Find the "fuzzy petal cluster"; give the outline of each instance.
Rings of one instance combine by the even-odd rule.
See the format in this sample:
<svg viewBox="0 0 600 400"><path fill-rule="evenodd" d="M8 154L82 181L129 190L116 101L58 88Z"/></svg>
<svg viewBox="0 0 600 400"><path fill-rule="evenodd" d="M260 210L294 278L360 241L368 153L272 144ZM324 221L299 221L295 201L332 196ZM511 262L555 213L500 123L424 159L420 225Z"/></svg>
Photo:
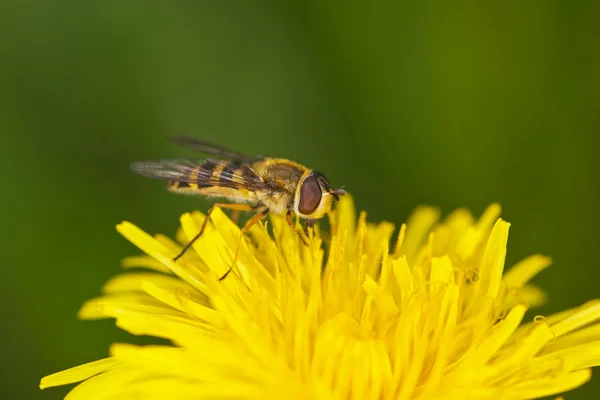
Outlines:
<svg viewBox="0 0 600 400"><path fill-rule="evenodd" d="M550 316L523 321L526 310L544 301L543 293L528 282L551 262L548 258L534 254L504 272L509 224L499 218L500 207L492 204L477 221L466 210L457 210L440 222L438 210L423 207L416 210L392 241L394 226L388 223L368 224L364 212L357 219L352 201L346 196L329 219L330 233L315 231L306 247L280 217L272 217L268 225L255 225L242 241L238 262L232 273L222 283L218 280L229 268L241 231L221 210L215 210L204 234L179 261L171 261L188 239L196 235L205 217L200 213L183 214L177 242L162 235L151 236L128 222L118 225L117 230L146 254L125 259L123 265L131 270L110 280L103 288L103 295L86 303L79 313L82 319L115 318L117 326L135 335L149 335L169 340L170 345L137 346L126 344L112 344L109 357L42 378L41 388L82 381L69 394L68 399L267 399L528 399L561 393L582 385L591 378L591 367L600 365L600 306L599 300Z"/></svg>

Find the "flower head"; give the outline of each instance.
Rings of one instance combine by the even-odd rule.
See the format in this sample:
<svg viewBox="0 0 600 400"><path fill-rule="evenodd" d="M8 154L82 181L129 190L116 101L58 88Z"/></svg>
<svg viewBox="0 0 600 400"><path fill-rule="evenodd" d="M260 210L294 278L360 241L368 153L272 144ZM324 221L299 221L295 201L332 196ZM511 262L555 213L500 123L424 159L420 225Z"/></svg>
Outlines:
<svg viewBox="0 0 600 400"><path fill-rule="evenodd" d="M393 399L527 399L560 393L579 386L590 379L590 368L600 364L600 304L596 301L544 318L523 322L525 311L543 301L543 293L528 281L551 262L539 254L522 260L503 275L509 224L499 218L499 206L491 205L477 221L466 210L457 210L438 224L439 213L433 208L420 207L402 227L390 250L394 228L390 223L368 224L364 212L356 219L352 200L345 197L330 218L330 235L316 231L306 247L280 217L271 217L272 235L265 225L255 225L243 242L234 272L221 282L217 279L228 270L241 230L220 210L215 211L205 233L182 259L171 261L186 241L197 233L204 217L201 213L183 214L179 243L160 235L152 237L126 221L116 229L147 255L124 259L124 266L148 269L116 276L104 286L103 295L84 304L79 316L85 319L113 317L119 327L135 335L150 335L170 340L172 345L137 346L113 344L110 357L42 378L41 388L83 381L69 393L69 399L193 399L204 398Z"/></svg>

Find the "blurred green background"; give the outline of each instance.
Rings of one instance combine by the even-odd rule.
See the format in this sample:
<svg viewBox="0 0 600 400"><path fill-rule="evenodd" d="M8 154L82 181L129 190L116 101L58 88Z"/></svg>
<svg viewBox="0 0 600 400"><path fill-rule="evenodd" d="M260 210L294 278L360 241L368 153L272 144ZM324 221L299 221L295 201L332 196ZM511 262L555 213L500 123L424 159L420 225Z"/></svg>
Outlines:
<svg viewBox="0 0 600 400"><path fill-rule="evenodd" d="M600 3L587 1L417 2L293 1L212 1L1 1L0 6L0 136L2 183L2 266L0 274L3 315L0 390L3 399L58 399L67 392L62 388L40 392L37 387L42 375L105 356L110 342L130 339L109 321L81 322L74 317L81 303L96 294L104 281L120 271L119 259L137 251L116 233L113 226L125 218L152 232L174 233L179 214L195 208L207 209L209 202L170 194L161 183L135 176L128 169L129 161L190 154L165 141L168 134L188 134L243 151L288 157L325 172L334 186L344 185L374 220L386 219L399 224L417 204L436 204L445 212L464 205L478 215L490 202L499 201L512 225L508 264L537 251L553 256L554 265L535 280L550 293L550 300L541 312L554 312L599 296L600 263L597 253L600 196L599 181ZM600 371L596 371L595 382L568 395L569 399L598 398Z"/></svg>

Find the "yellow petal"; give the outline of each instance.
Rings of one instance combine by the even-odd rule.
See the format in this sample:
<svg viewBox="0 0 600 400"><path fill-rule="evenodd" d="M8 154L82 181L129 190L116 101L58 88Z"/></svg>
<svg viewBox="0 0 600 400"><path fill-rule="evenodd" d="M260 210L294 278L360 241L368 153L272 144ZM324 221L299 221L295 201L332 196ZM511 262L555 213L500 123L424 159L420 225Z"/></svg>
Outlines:
<svg viewBox="0 0 600 400"><path fill-rule="evenodd" d="M521 261L515 265L505 273L503 280L507 287L512 288L522 288L526 284L536 275L551 264L551 258L540 255L533 255Z"/></svg>
<svg viewBox="0 0 600 400"><path fill-rule="evenodd" d="M369 223L365 211L357 218L352 199L346 195L330 215L331 233L317 226L305 245L281 216L271 215L267 224L256 224L246 236L221 210L215 209L204 233L176 263L173 258L200 230L206 217L198 212L183 214L177 242L161 235L150 236L126 221L117 230L147 254L123 260L124 266L147 268L112 278L103 288L104 295L86 302L79 313L82 318L115 318L117 326L134 335L147 335L167 340L169 344L154 346L113 345L110 358L42 379L41 387L84 381L67 395L71 399L194 399L198 398L383 399L431 399L496 398L521 399L558 394L587 382L591 368L600 364L600 300L523 323L526 308L544 301L543 291L528 282L550 262L543 256L528 257L503 275L509 224L499 218L500 206L491 205L476 222L468 211L460 209L438 224L439 212L431 207L419 207L400 230L392 255L389 248L393 232L392 223ZM230 268L237 248L240 252L231 273L223 281L218 279Z"/></svg>
<svg viewBox="0 0 600 400"><path fill-rule="evenodd" d="M40 386L41 390L50 387L64 385L84 380L96 375L115 368L123 364L119 361L113 358L106 358L65 370L45 377L41 381Z"/></svg>

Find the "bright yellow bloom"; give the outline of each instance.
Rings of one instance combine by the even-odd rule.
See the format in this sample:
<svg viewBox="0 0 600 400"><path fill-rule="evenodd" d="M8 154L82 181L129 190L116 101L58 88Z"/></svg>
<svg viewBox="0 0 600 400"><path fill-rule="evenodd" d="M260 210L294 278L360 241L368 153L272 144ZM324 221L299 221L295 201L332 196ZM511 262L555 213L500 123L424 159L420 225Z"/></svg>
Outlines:
<svg viewBox="0 0 600 400"><path fill-rule="evenodd" d="M201 240L177 264L171 261L182 246L161 235L152 237L126 221L117 230L148 255L125 259L125 267L145 267L153 271L127 273L107 282L103 296L85 303L79 315L85 319L114 317L119 327L136 335L150 335L170 340L173 345L138 346L116 344L111 347L111 357L42 378L41 388L84 381L70 392L68 399L198 399L202 398L357 399L524 399L556 394L578 387L590 379L591 367L600 364L600 308L599 301L523 324L526 309L543 301L542 292L527 282L551 261L537 254L520 262L503 275L509 224L499 218L499 207L493 204L476 222L466 210L457 210L439 224L436 209L420 207L402 228L391 252L388 245L394 230L390 223L368 224L363 213L357 222L352 201L345 197L330 220L332 236L321 245L325 234L313 236L307 248L279 217L272 217L272 236L264 225L255 225L243 243L236 269L222 283L217 280L228 268L239 239L239 228L217 209ZM184 214L181 220L186 238L196 234L204 217L201 213Z"/></svg>

